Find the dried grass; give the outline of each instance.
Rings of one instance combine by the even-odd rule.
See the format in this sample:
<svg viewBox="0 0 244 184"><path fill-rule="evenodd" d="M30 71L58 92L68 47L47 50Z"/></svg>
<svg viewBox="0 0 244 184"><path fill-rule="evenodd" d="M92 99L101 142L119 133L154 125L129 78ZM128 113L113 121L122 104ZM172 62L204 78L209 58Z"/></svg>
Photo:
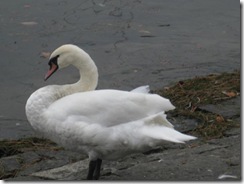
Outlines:
<svg viewBox="0 0 244 184"><path fill-rule="evenodd" d="M176 110L171 113L175 116L185 116L191 118L198 119L201 123L194 131L193 133L197 133L206 138L219 138L223 136L225 131L230 128L237 125L234 121L225 119L220 115L209 112L203 111L199 108L200 105L209 104L216 104L222 101L234 98L240 94L240 71L236 71L232 73L213 74L203 77L198 77L188 80L180 81L173 86L158 90L153 91L151 92L156 93L171 100L171 102L176 106Z"/></svg>
<svg viewBox="0 0 244 184"><path fill-rule="evenodd" d="M51 141L47 139L43 139L35 137L30 137L28 138L24 138L17 140L4 140L0 141L0 158L5 156L9 156L13 155L27 151L42 149L57 150L63 149Z"/></svg>

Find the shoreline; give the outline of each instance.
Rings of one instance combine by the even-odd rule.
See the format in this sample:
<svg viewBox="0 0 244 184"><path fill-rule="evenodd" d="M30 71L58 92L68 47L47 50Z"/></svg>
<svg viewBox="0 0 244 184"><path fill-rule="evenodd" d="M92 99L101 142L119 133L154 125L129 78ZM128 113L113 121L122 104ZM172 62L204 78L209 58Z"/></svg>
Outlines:
<svg viewBox="0 0 244 184"><path fill-rule="evenodd" d="M235 167L236 172L240 172L241 165L240 160L240 145L237 144L233 150L229 150L231 142L224 143L223 140L235 139L235 141L241 141L240 128L240 71L230 73L214 74L176 82L174 86L165 87L162 89L154 90L153 93L157 93L171 100L176 107L174 111L167 113L170 121L174 124L176 129L182 132L186 132L198 137L198 141L192 141L184 146L168 143L162 148L142 154L139 154L137 158L133 155L121 159L115 164L112 162L105 162L102 173L101 180L108 180L112 179L125 180L131 180L143 178L140 174L133 175L132 172L128 178L118 177L118 173L130 170L131 164L131 159L135 160L139 159L142 166L144 162L142 159L149 160L156 155L174 152L178 155L183 150L192 154L198 153L203 149L197 157L209 152L218 152L221 150L229 154L231 153L234 160L228 167ZM58 176L62 181L68 178L63 178L52 173L55 168L69 164L63 172L67 172L67 168L72 167L72 163L76 163L81 159L85 159L86 156L71 152L65 150L49 140L32 137L16 140L2 140L0 144L0 179L20 181L31 179L37 180L48 179L57 179ZM47 170L51 171L41 175L41 177L34 176L31 174ZM71 176L65 176L69 178L72 176L72 180L81 180L80 176L70 173ZM239 180L242 175L234 175L238 178L226 178L229 180ZM46 165L42 164L48 161L53 164ZM121 167L121 163L127 169L117 169ZM111 170L110 166L116 170L117 174ZM155 179L162 178L158 174ZM208 85L215 85L217 89ZM153 177L149 175L146 179ZM183 179L179 177L176 181ZM81 171L85 173L85 168ZM217 177L213 180L219 180ZM225 85L220 84L223 82Z"/></svg>

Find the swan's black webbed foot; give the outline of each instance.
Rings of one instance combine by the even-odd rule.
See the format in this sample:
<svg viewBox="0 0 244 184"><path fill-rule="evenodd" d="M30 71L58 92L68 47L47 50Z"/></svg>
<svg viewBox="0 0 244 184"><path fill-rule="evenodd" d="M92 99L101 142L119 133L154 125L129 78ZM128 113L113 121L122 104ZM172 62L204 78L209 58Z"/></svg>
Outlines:
<svg viewBox="0 0 244 184"><path fill-rule="evenodd" d="M100 172L102 161L101 159L96 159L98 160L90 161L89 166L87 178L87 180L98 180L100 175Z"/></svg>

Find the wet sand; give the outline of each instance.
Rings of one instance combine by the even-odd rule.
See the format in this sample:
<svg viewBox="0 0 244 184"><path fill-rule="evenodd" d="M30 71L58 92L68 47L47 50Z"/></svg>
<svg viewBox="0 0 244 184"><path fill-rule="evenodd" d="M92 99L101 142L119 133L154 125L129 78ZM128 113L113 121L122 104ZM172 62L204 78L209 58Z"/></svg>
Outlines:
<svg viewBox="0 0 244 184"><path fill-rule="evenodd" d="M129 90L141 85L149 84L153 90L168 85L176 81L192 77L235 70L240 68L240 1L218 0L213 1L191 0L157 0L149 1L143 0L131 1L127 0L121 1L91 1L87 0L81 1L54 0L50 1L46 0L33 2L25 1L5 1L0 1L1 41L0 51L1 59L1 66L0 71L1 79L0 131L0 139L9 138L14 139L34 134L26 119L24 109L26 101L32 92L45 85L70 83L78 80L78 75L73 68L68 68L44 82L43 78L48 68L47 59L40 57L42 52L50 52L62 44L71 43L78 45L90 54L98 66L100 76L98 88L109 88Z"/></svg>

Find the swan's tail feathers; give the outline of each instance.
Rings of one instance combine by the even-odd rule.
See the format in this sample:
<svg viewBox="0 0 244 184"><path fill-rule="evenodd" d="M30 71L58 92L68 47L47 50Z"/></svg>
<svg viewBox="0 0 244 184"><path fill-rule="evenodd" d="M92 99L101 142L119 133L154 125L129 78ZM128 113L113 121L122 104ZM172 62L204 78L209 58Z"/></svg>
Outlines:
<svg viewBox="0 0 244 184"><path fill-rule="evenodd" d="M154 139L163 140L176 143L186 143L184 142L192 140L196 139L196 137L189 135L188 135L181 133L174 129L168 127L164 127L154 126L152 127L145 127L142 129L142 133L145 135Z"/></svg>
<svg viewBox="0 0 244 184"><path fill-rule="evenodd" d="M142 93L147 93L145 94L149 93L150 90L149 85L144 85L146 86L141 86L134 89L129 92Z"/></svg>
<svg viewBox="0 0 244 184"><path fill-rule="evenodd" d="M164 113L160 113L151 117L144 120L144 125L148 125L146 126L142 126L141 133L146 136L150 137L154 139L163 140L178 143L184 143L187 141L193 140L197 138L196 137L189 135L188 135L181 133L173 128L173 125L166 119L166 115Z"/></svg>

